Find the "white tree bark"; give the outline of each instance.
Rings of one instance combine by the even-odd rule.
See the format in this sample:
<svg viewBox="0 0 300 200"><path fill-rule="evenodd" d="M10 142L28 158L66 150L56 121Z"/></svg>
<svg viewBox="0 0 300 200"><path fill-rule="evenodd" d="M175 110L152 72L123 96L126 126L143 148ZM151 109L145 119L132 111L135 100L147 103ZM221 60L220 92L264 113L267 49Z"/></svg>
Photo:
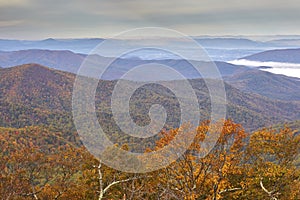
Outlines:
<svg viewBox="0 0 300 200"><path fill-rule="evenodd" d="M275 191L268 191L264 186L262 180L263 180L261 177L260 181L260 185L263 190L264 191L269 195L271 200L277 200L279 199L275 196L279 195L279 193L275 193Z"/></svg>
<svg viewBox="0 0 300 200"><path fill-rule="evenodd" d="M100 160L98 166L92 166L96 168L97 168L98 172L99 186L99 195L98 200L102 200L106 192L113 186L117 184L126 182L137 179L140 177L135 177L122 180L114 181L109 184L105 187L104 188L103 179L103 175L101 169L102 164Z"/></svg>

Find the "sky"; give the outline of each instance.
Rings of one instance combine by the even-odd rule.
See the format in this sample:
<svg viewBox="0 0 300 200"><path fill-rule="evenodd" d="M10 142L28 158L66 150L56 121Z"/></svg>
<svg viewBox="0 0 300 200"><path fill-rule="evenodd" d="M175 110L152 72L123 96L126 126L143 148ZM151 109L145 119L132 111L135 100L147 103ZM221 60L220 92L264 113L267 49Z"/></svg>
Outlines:
<svg viewBox="0 0 300 200"><path fill-rule="evenodd" d="M0 0L0 38L7 39L34 39L57 38L71 38L112 37L120 32L135 28L148 27L161 27L173 29L192 36L211 35L273 35L277 34L284 35L300 35L300 5L299 0L214 0L121 0L11 0Z"/></svg>

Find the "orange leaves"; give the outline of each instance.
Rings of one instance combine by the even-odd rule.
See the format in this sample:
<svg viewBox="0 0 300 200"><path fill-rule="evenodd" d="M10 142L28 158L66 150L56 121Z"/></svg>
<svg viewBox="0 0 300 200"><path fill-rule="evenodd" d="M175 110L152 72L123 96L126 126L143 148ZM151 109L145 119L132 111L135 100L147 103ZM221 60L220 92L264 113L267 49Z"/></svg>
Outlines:
<svg viewBox="0 0 300 200"><path fill-rule="evenodd" d="M154 149L160 149L168 145L175 137L178 133L178 129L173 129L169 131L165 131L161 132L162 136L162 138L158 141L156 143L156 148Z"/></svg>
<svg viewBox="0 0 300 200"><path fill-rule="evenodd" d="M231 177L242 175L242 170L240 165L242 160L242 151L244 147L244 140L246 136L242 128L228 120L224 122L223 130L222 128L221 130L219 124L209 124L209 121L204 122L196 128L196 134L192 143L188 148L185 154L181 156L178 160L166 168L158 181L163 185L167 185L174 195L175 195L180 199L195 199L206 196L213 196L213 192L218 196L217 192L230 186L236 184L237 180ZM202 158L198 156L203 150L203 142L206 138L207 134L220 136L215 146L208 155ZM160 148L171 143L171 142L179 132L178 131L190 127L181 127L181 128L162 133L162 138L157 143L157 148ZM184 138L182 142L184 144Z"/></svg>
<svg viewBox="0 0 300 200"><path fill-rule="evenodd" d="M274 192L277 198L291 200L300 198L299 188L300 184L300 170L296 166L299 161L300 135L295 135L293 131L287 128L277 131L269 129L262 129L248 136L240 126L227 119L221 129L213 124L209 127L209 122L204 122L193 131L188 125L173 130L162 132L161 137L156 143L155 147L146 151L147 152L158 150L168 145L185 145L192 133L196 133L193 141L184 154L170 165L160 170L140 175L123 173L102 165L101 167L103 187L120 180L134 180L126 182L118 182L107 191L105 198L110 199L122 199L124 195L128 198L135 199L185 199L189 200L202 199L269 199L270 195L261 187L260 181L268 192ZM0 156L0 196L12 195L16 199L27 199L21 195L39 192L35 194L41 199L85 199L96 199L99 193L98 161L83 148L75 147L59 133L50 131L43 127L27 127L22 129L8 129L0 128L0 145L1 149ZM211 133L216 133L220 136L214 148L204 157L199 156L203 148L203 142ZM177 142L171 143L175 138L184 131L191 134ZM129 147L125 144L121 148L128 151ZM32 200L32 195L27 197Z"/></svg>

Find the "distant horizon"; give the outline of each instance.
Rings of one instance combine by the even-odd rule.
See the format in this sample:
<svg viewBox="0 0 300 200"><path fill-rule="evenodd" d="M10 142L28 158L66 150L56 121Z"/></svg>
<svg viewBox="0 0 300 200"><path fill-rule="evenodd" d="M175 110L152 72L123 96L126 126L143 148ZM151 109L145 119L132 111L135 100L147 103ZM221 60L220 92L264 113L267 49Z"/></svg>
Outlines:
<svg viewBox="0 0 300 200"><path fill-rule="evenodd" d="M256 34L251 35L251 34L240 35L236 35L232 34L233 35L228 34L224 35L186 35L189 37L199 39L222 39L220 38L228 39L232 38L233 39L246 39L255 40L255 38L269 38L271 37L281 39L279 38L286 39L300 39L300 33L298 34L266 34L258 35L260 34L254 35ZM77 37L52 37L30 38L6 37L0 37L0 40L8 40L29 41L43 41L52 39L55 40L66 40L87 39L109 39L113 38L113 34L112 36L103 37L99 36L100 37L94 36L95 37L91 36L92 37L87 36ZM131 38L134 39L141 39L137 37L135 38ZM156 36L158 38L162 36ZM171 38L173 38L174 37L169 37ZM169 38L168 37L164 37L167 38Z"/></svg>

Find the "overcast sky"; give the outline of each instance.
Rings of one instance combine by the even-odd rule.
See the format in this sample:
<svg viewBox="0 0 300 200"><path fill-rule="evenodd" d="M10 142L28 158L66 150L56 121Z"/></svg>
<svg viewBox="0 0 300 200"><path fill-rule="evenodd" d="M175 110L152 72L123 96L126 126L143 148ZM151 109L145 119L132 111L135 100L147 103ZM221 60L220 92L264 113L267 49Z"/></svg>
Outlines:
<svg viewBox="0 0 300 200"><path fill-rule="evenodd" d="M186 0L95 0L0 0L0 38L35 39L42 39L51 37L56 38L102 37L109 37L123 31L134 28L143 27L156 26L174 29L189 35L197 36L202 35L258 35L281 34L300 34L300 0Z"/></svg>

